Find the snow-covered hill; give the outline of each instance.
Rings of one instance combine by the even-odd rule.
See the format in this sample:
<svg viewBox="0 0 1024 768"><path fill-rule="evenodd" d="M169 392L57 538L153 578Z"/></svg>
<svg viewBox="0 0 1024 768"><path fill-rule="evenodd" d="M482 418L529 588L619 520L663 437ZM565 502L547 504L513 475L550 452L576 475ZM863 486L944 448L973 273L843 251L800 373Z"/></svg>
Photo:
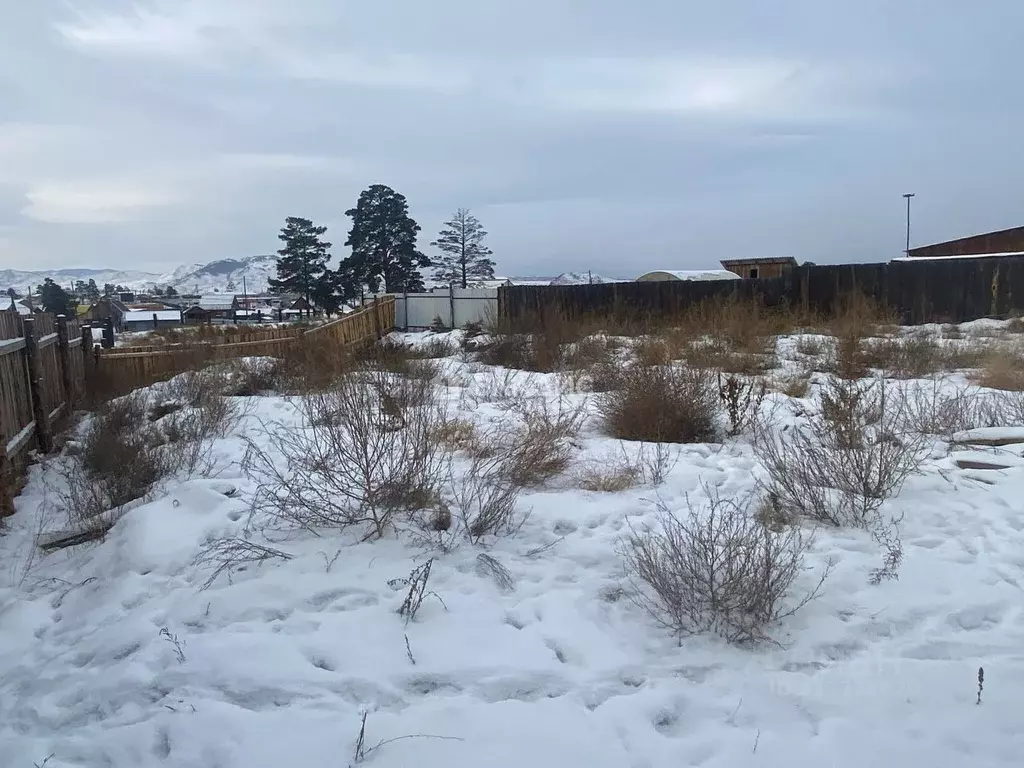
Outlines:
<svg viewBox="0 0 1024 768"><path fill-rule="evenodd" d="M79 268L29 271L23 270L0 270L0 292L12 287L22 294L31 286L37 286L49 277L68 288L78 280L94 280L101 289L106 284L120 285L129 290L148 291L173 286L179 293L202 294L216 292L260 293L268 290L268 280L276 275L276 255L258 255L239 259L227 258L203 264L196 263L184 265L163 273L141 271ZM567 272L554 277L515 277L506 278L516 285L569 285L616 282L616 279L588 272Z"/></svg>
<svg viewBox="0 0 1024 768"><path fill-rule="evenodd" d="M276 269L276 257L272 255L260 255L238 259L224 259L204 264L183 265L169 272L161 273L129 270L96 269L80 268L49 270L0 270L0 291L12 287L22 293L30 286L40 285L48 276L66 287L79 280L94 280L101 289L107 283L120 285L129 290L142 291L172 286L180 293L209 293L215 291L244 291L251 293L266 291L269 278L274 276Z"/></svg>

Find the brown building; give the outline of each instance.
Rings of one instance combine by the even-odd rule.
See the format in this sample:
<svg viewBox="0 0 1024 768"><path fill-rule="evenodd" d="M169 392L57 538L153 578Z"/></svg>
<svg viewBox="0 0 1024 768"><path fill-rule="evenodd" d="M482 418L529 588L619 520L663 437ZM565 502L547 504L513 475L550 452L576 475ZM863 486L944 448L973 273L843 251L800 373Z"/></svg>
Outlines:
<svg viewBox="0 0 1024 768"><path fill-rule="evenodd" d="M929 257L960 256L990 254L1011 254L1024 253L1024 226L981 234L944 242L910 249L908 253L909 257Z"/></svg>
<svg viewBox="0 0 1024 768"><path fill-rule="evenodd" d="M753 258L726 260L720 262L723 268L746 279L754 279L779 277L787 270L797 266L797 261L791 257L766 257L762 258Z"/></svg>

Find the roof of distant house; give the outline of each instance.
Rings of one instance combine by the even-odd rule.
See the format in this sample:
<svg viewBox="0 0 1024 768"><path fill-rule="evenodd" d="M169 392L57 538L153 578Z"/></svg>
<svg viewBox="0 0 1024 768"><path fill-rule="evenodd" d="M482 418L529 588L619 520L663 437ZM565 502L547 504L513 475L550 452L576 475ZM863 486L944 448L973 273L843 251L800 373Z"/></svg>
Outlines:
<svg viewBox="0 0 1024 768"><path fill-rule="evenodd" d="M206 310L229 310L233 308L235 298L233 294L213 294L201 296L199 306Z"/></svg>
<svg viewBox="0 0 1024 768"><path fill-rule="evenodd" d="M181 320L181 312L178 310L133 310L125 313L122 319L125 322L152 322L154 314L158 321L174 321L176 322Z"/></svg>
<svg viewBox="0 0 1024 768"><path fill-rule="evenodd" d="M750 264L759 265L770 265L779 264L796 266L797 262L795 257L753 257L723 260L719 262L725 267L746 265Z"/></svg>

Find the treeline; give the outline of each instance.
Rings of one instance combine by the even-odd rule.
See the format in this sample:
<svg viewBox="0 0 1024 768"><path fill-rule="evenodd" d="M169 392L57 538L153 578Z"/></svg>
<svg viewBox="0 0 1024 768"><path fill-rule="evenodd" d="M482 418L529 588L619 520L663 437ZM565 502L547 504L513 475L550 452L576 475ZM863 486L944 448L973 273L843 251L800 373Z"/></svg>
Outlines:
<svg viewBox="0 0 1024 768"><path fill-rule="evenodd" d="M417 241L421 226L409 216L407 199L388 186L376 184L363 191L354 207L345 212L352 221L344 246L351 250L335 270L330 268L332 243L324 239L328 228L303 217L288 217L278 236L284 245L277 253L277 278L269 280L270 288L304 297L310 304L329 314L337 312L342 305L352 303L366 292L416 292L426 290L421 270L432 268L435 282L465 287L494 277L493 252L483 243L487 233L469 210L460 208L443 226L436 240L429 244L440 253L433 259L417 249Z"/></svg>

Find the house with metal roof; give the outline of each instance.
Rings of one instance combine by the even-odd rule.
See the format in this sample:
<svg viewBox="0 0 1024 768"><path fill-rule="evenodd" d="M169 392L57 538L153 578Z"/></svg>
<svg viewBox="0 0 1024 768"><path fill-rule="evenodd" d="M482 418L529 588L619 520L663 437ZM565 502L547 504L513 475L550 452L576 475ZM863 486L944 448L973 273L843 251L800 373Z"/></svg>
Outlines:
<svg viewBox="0 0 1024 768"><path fill-rule="evenodd" d="M208 294L201 297L197 306L206 313L207 320L234 320L236 311L239 309L239 303L237 297L232 294Z"/></svg>

